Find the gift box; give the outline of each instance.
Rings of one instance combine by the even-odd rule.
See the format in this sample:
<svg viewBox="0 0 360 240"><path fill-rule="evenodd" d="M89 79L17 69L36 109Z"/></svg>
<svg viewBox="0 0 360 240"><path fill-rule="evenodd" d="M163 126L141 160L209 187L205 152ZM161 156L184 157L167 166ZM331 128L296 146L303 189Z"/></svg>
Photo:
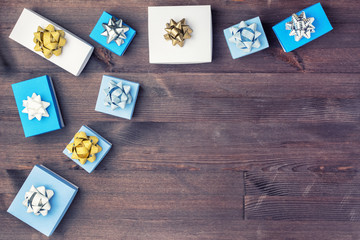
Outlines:
<svg viewBox="0 0 360 240"><path fill-rule="evenodd" d="M287 18L274 26L273 25L273 29L282 47L285 52L289 52L294 50L325 34L333 29L320 3L317 3L295 14L302 17L298 20L296 16L294 21L293 15ZM305 31L300 31L299 26L304 25ZM296 29L300 34L301 39L296 39L296 35L298 35ZM302 16L302 12L305 14Z"/></svg>
<svg viewBox="0 0 360 240"><path fill-rule="evenodd" d="M71 152L68 149L68 147L64 149L63 153L67 156L86 171L90 173L94 170L103 159L112 147L112 144L89 127L85 125L79 129L78 133L82 132L86 134L87 139L78 138L78 135L76 135L70 142L68 146L71 145L75 147L81 147L78 149L72 149L75 151ZM88 159L85 159L84 164L81 163L78 157L83 153L84 148L82 147L86 147L89 151ZM91 163L91 159L89 159L92 154L95 159ZM93 147L94 147L101 151L94 151ZM75 152L77 156L78 154L77 158L73 158ZM89 140L87 143L85 142L88 138ZM95 141L93 137L97 138ZM80 143L78 139L82 141ZM92 143L92 145L86 145ZM75 146L74 143L78 145ZM75 141L76 136L77 140Z"/></svg>
<svg viewBox="0 0 360 240"><path fill-rule="evenodd" d="M212 62L212 24L211 5L204 5L202 6L160 6L148 7L149 60L150 63L161 64L182 64L201 63ZM182 22L186 27L186 28L173 29L177 24ZM179 44L173 45L175 39L179 39ZM173 37L165 39L164 35ZM176 31L181 31L176 37ZM174 20L174 24L172 25L170 20ZM166 28L170 29L167 31L164 29ZM181 21L185 19L184 23Z"/></svg>
<svg viewBox="0 0 360 240"><path fill-rule="evenodd" d="M97 101L95 109L96 111L101 112L130 120L132 117L134 111L139 89L140 85L137 83L117 78L109 76L104 75L101 83ZM128 85L129 93L125 93L120 95L113 91L117 89L121 94L120 88L116 85L121 85L126 88ZM126 98L131 98L131 102L127 99L126 103L121 107L121 98L124 94Z"/></svg>
<svg viewBox="0 0 360 240"><path fill-rule="evenodd" d="M224 29L224 33L226 41L233 59L239 58L262 50L268 48L269 46L266 36L259 17L256 17L240 23L239 23L228 28Z"/></svg>
<svg viewBox="0 0 360 240"><path fill-rule="evenodd" d="M19 113L25 136L28 137L45 133L63 128L64 124L57 99L52 81L50 77L46 75L39 77L13 84L12 87L16 103Z"/></svg>
<svg viewBox="0 0 360 240"><path fill-rule="evenodd" d="M135 36L136 35L136 31L126 24L121 20L115 17L104 11L91 33L89 38L91 38L109 50L120 56L122 56L128 47ZM112 20L113 17L115 21Z"/></svg>
<svg viewBox="0 0 360 240"><path fill-rule="evenodd" d="M53 233L65 214L74 198L79 188L47 168L41 165L35 165L19 191L7 211L14 216L37 230L47 236L49 236ZM26 194L31 188L32 186L36 187L40 186L44 186L45 188L53 191L53 195L49 201L51 207L46 216L40 215L36 215L31 212L27 212L27 207L23 205Z"/></svg>
<svg viewBox="0 0 360 240"><path fill-rule="evenodd" d="M58 38L58 32L61 36L61 29L65 33L63 37L65 40L61 50L61 54L57 56L53 54L48 60L76 76L80 75L80 74L88 61L92 53L94 48L89 44L75 35L60 26L38 14L30 10L25 8L22 12L9 37L35 53L45 58L47 58L42 51L35 51L36 44L34 41L34 35L38 30L39 26L44 29L48 27L50 24L54 26L56 30L50 31L51 41L50 45L53 45L53 39ZM47 44L46 49L51 48ZM44 44L48 41L45 39ZM43 34L37 36L44 36Z"/></svg>

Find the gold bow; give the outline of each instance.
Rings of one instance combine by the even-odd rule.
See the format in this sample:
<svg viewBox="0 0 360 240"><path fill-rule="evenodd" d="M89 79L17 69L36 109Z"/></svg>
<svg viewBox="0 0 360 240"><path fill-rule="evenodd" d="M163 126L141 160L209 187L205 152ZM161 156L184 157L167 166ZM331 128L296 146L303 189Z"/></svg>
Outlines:
<svg viewBox="0 0 360 240"><path fill-rule="evenodd" d="M77 159L79 160L81 164L85 164L87 160L88 161L93 162L97 159L96 158L95 154L100 152L103 149L97 144L99 140L97 137L93 136L87 136L86 133L81 131L81 132L76 133L74 137L74 142L67 145L66 149L70 152L72 153L71 159Z"/></svg>
<svg viewBox="0 0 360 240"><path fill-rule="evenodd" d="M187 25L185 25L185 19L184 17L181 21L177 22L176 22L172 19L170 20L170 24L166 22L166 26L165 31L168 33L163 36L167 40L172 40L172 44L174 47L177 43L181 48L182 46L183 48L185 39L190 39L191 37L192 29Z"/></svg>
<svg viewBox="0 0 360 240"><path fill-rule="evenodd" d="M64 37L65 34L63 30L55 30L55 28L53 25L49 24L44 30L42 27L38 26L37 32L34 33L34 38L33 40L36 45L34 48L35 51L42 51L45 57L50 58L54 53L55 57L60 55L62 51L62 47L66 44L66 40Z"/></svg>

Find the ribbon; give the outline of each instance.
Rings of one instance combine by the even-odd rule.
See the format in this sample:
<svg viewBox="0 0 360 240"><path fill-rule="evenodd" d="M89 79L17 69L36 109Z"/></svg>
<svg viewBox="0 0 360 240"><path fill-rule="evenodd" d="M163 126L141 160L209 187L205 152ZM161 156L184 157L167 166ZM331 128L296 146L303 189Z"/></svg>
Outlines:
<svg viewBox="0 0 360 240"><path fill-rule="evenodd" d="M23 113L27 113L28 115L28 119L31 120L36 117L36 118L39 122L42 118L43 117L49 117L49 115L46 109L47 108L51 105L50 104L49 102L41 101L41 96L36 94L37 93L33 93L31 99L28 95L27 100L23 100L23 107L25 107L22 111Z"/></svg>
<svg viewBox="0 0 360 240"><path fill-rule="evenodd" d="M229 39L229 41L236 44L236 47L240 48L241 50L245 52L249 52L254 48L258 48L262 45L258 39L262 32L256 31L257 25L256 23L252 23L251 25L247 25L244 21L241 21L239 25L235 27L230 27L230 31L232 35Z"/></svg>
<svg viewBox="0 0 360 240"><path fill-rule="evenodd" d="M177 44L181 47L185 46L184 45L185 39L190 39L191 37L192 29L187 25L185 25L185 19L184 17L181 21L177 22L176 22L172 19L171 18L170 23L166 23L166 26L165 31L168 33L163 36L167 40L171 40L172 42L173 47Z"/></svg>
<svg viewBox="0 0 360 240"><path fill-rule="evenodd" d="M34 38L33 40L36 45L34 48L35 51L42 51L45 57L49 59L52 55L58 56L60 55L62 51L62 47L66 44L66 40L64 37L65 34L63 30L55 30L55 28L53 25L49 24L44 30L42 27L38 26L37 32L34 33Z"/></svg>
<svg viewBox="0 0 360 240"><path fill-rule="evenodd" d="M313 21L314 23L315 18L313 17L306 18L305 12L304 11L299 15L298 15L294 13L292 15L291 21L286 23L285 26L286 30L290 30L290 32L289 36L293 36L295 37L295 41L299 41L302 37L304 37L308 39L311 37L310 34L315 32L315 26L312 25Z"/></svg>
<svg viewBox="0 0 360 240"><path fill-rule="evenodd" d="M81 132L76 133L74 137L74 142L67 145L66 149L72 154L71 158L73 159L77 159L79 160L81 164L85 164L87 160L88 161L93 162L97 159L96 158L95 154L100 152L103 149L97 144L99 140L97 137L93 136L87 136L86 133L81 131Z"/></svg>
<svg viewBox="0 0 360 240"><path fill-rule="evenodd" d="M46 216L51 208L51 206L49 200L53 197L54 193L53 190L46 190L44 186L41 186L36 188L32 185L29 191L25 193L25 200L23 201L23 205L27 207L27 213L29 213L33 212L37 216L41 214L41 215Z"/></svg>
<svg viewBox="0 0 360 240"><path fill-rule="evenodd" d="M117 20L113 17L109 20L108 24L103 23L102 25L105 30L101 35L107 37L107 44L108 44L113 41L115 41L118 46L119 46L124 43L124 39L126 39L126 35L125 34L128 30L129 32L129 27L125 26L123 26L123 20L121 19Z"/></svg>
<svg viewBox="0 0 360 240"><path fill-rule="evenodd" d="M127 85L123 85L122 81L116 84L117 83L111 80L110 82L109 80L109 87L103 90L106 96L104 101L104 105L106 106L110 106L113 111L119 107L123 110L126 106L126 104L130 104L132 101L132 97L130 91L131 90L131 86Z"/></svg>

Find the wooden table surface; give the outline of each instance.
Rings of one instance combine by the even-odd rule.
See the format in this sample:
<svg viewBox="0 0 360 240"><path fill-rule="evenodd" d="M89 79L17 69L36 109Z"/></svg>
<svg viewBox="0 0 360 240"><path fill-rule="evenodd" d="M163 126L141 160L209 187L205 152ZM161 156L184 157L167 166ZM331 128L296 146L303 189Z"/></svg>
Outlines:
<svg viewBox="0 0 360 240"><path fill-rule="evenodd" d="M262 0L210 1L101 0L83 1L78 0L48 1L2 0L0 7L0 101L1 136L0 179L0 239L47 239L46 237L6 212L11 202L34 165L42 164L79 186L80 190L51 239L286 239L290 240L311 239L360 239L360 74L360 32L360 1L334 0L321 2L335 30L290 53L283 53L271 27L291 14L317 2L313 1ZM213 20L213 63L184 65L155 65L148 62L147 6L177 4L211 4ZM24 7L32 9L62 26L95 46L95 51L82 74L77 78L7 38ZM49 74L53 79L66 127L61 130L25 139L10 84L39 76ZM103 73L140 83L141 87L132 121L96 112L94 108ZM93 173L89 174L77 166L61 152L80 126L86 124L113 143L113 148ZM232 59L223 35L223 29L254 16L260 16L270 45L268 49L237 60ZM136 30L137 34L124 56L120 57L106 50L88 37L103 10L123 19Z"/></svg>

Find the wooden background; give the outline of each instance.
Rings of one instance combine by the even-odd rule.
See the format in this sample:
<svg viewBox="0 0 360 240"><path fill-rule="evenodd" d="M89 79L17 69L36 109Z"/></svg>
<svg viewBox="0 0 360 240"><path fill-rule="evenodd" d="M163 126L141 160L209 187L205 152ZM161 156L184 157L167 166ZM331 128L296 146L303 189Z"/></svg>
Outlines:
<svg viewBox="0 0 360 240"><path fill-rule="evenodd" d="M313 4L318 1L273 0L213 1L96 0L88 1L73 0L55 1L0 0L0 104L1 134L0 177L0 239L48 239L9 214L5 212L35 163L43 164L78 186L80 190L51 239L285 239L289 240L312 239L360 239L360 77L359 73L360 55L360 2L347 0L321 1L334 29L330 33L290 53L283 53L271 27L291 14ZM211 4L213 17L213 63L186 65L152 65L148 63L147 6L177 4ZM75 77L9 39L9 35L24 6L30 8L71 31L96 47L92 57L81 75ZM29 138L24 137L10 84L49 73L53 80L66 127L61 130ZM94 108L103 73L141 83L141 87L132 121L96 112ZM88 125L113 143L113 148L93 173L89 174L78 167L61 152L82 124ZM232 60L223 35L223 29L254 16L260 16L270 45L268 49L237 60ZM103 10L123 19L138 32L123 58L119 57L103 48L88 37Z"/></svg>

